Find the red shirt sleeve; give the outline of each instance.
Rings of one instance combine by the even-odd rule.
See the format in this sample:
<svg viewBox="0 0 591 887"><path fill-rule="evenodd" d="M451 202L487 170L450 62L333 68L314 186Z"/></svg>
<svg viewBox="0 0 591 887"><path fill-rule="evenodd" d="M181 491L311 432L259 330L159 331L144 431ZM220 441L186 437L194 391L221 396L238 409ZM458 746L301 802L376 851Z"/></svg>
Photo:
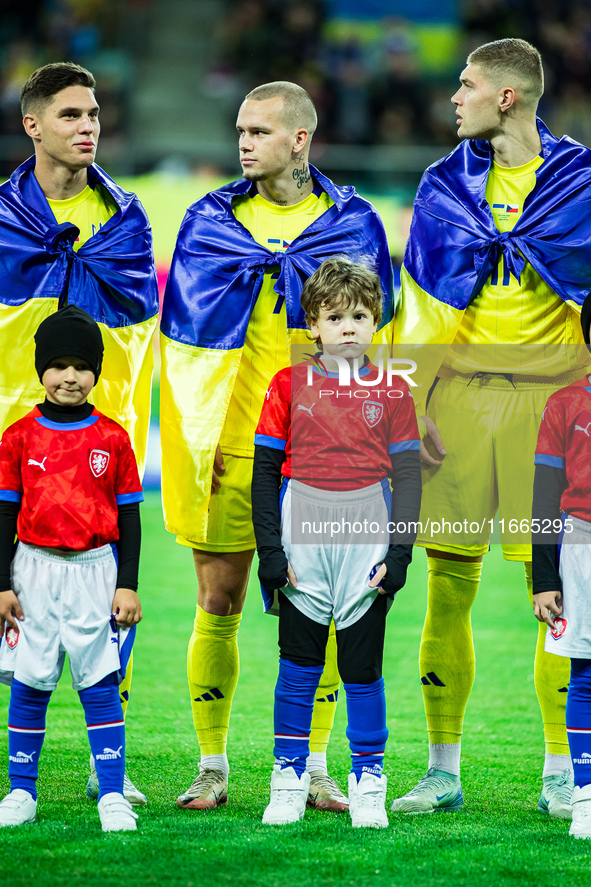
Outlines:
<svg viewBox="0 0 591 887"><path fill-rule="evenodd" d="M289 435L291 420L291 371L283 370L274 376L267 390L255 436L255 444L270 447L276 449L285 450Z"/></svg>
<svg viewBox="0 0 591 887"><path fill-rule="evenodd" d="M135 457L128 434L124 429L120 427L120 437L115 484L116 505L120 505L143 501L143 494Z"/></svg>
<svg viewBox="0 0 591 887"><path fill-rule="evenodd" d="M11 427L5 431L0 442L0 500L16 502L21 502L23 490L21 471L22 449L22 441L20 435Z"/></svg>
<svg viewBox="0 0 591 887"><path fill-rule="evenodd" d="M550 397L543 413L535 453L535 465L540 464L558 468L565 468L565 432L566 426L564 412L564 405L561 399Z"/></svg>
<svg viewBox="0 0 591 887"><path fill-rule="evenodd" d="M388 398L391 405L390 422L388 444L388 451L390 455L409 450L420 450L420 437L418 428L414 401L410 390L406 382L401 379L396 389L392 388L389 393L393 394L397 390L401 391L402 396L398 398Z"/></svg>

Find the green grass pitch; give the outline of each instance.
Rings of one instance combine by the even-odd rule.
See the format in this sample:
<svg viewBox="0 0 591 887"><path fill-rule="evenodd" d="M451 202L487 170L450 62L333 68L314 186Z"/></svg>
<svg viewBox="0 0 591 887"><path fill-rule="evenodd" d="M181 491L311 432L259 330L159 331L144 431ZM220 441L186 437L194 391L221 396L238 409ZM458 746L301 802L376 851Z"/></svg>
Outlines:
<svg viewBox="0 0 591 887"><path fill-rule="evenodd" d="M347 817L308 811L302 823L275 829L261 826L272 762L272 705L277 659L275 618L263 616L256 581L252 582L240 632L241 676L234 704L228 752L232 766L229 807L206 814L178 810L174 799L193 779L198 754L186 686L186 646L194 614L195 582L190 554L163 530L158 496L150 493L143 508L144 534L140 589L145 613L135 647L135 672L127 724L128 769L132 778L148 795L150 805L140 813L138 834L102 835L95 805L84 796L89 754L81 706L65 675L49 706L47 737L40 765L38 823L0 832L0 883L12 887L36 887L97 884L101 887L143 887L147 885L283 887L365 887L533 885L537 887L587 887L591 882L591 842L568 839L568 823L547 820L537 812L543 749L541 721L534 694L532 666L536 629L527 601L521 564L504 563L496 546L486 558L483 582L473 613L478 673L466 717L462 778L466 801L463 813L417 817L390 816L390 827L385 831L353 830ZM417 665L418 645L425 606L426 573L424 552L417 551L407 585L389 614L385 662L390 736L386 759L390 800L411 787L425 770L427 755L426 733ZM341 699L329 752L332 773L344 786L348 769L344 703ZM0 732L0 791L7 792L5 727ZM6 724L8 691L0 685L0 722Z"/></svg>

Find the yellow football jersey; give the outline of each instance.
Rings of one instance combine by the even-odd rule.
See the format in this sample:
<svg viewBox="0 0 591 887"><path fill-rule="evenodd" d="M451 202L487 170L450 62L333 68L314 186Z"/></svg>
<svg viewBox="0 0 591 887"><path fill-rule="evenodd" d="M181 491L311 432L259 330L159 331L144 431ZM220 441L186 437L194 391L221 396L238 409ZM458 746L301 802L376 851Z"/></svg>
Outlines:
<svg viewBox="0 0 591 887"><path fill-rule="evenodd" d="M278 274L278 268L266 273L250 318L239 368L220 442L222 452L240 456L254 456L254 435L268 383L275 373L290 363L285 300L277 295L273 287ZM258 194L253 197L247 195L235 200L233 208L237 220L243 224L257 242L274 252L285 251L292 241L333 205L333 201L325 191L318 196L314 192L297 204L290 206L279 206L271 203Z"/></svg>
<svg viewBox="0 0 591 887"><path fill-rule="evenodd" d="M498 265L478 295L467 308L453 344L463 346L512 344L521 346L537 344L552 345L577 344L582 342L577 306L564 303L527 261L519 281L509 273L501 256ZM555 357L546 364L541 357L541 350L516 349L514 353L505 348L499 349L498 360L491 360L493 349L467 348L451 349L443 364L457 372L467 373L489 369L493 371L512 370L522 374L555 375L575 369L572 361L578 362L575 349L564 358L558 367ZM486 196L498 230L504 232L512 230L522 213L525 200L536 184L535 170L544 162L542 156L537 156L529 162L519 167L507 168L493 162L487 181Z"/></svg>
<svg viewBox="0 0 591 887"><path fill-rule="evenodd" d="M58 223L71 222L80 229L80 234L73 246L76 251L99 230L117 211L117 205L107 191L98 183L93 190L88 184L81 193L72 198L64 200L46 199Z"/></svg>

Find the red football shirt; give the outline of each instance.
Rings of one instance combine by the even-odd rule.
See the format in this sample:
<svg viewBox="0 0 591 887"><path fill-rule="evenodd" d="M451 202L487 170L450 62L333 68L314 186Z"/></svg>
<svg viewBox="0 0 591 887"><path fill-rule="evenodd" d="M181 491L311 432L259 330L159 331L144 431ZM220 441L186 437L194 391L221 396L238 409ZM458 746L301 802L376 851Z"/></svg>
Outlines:
<svg viewBox="0 0 591 887"><path fill-rule="evenodd" d="M561 497L561 511L591 523L591 389L587 376L550 396L544 411L536 448L535 463L564 469L566 473L567 486Z"/></svg>
<svg viewBox="0 0 591 887"><path fill-rule="evenodd" d="M398 377L390 388L383 379L380 383L377 368L369 364L358 372L363 384L351 378L350 385L340 386L337 374L322 375L315 369L312 374L312 384L308 385L308 367L300 365L282 370L274 376L267 391L254 443L286 451L281 474L321 489L332 490L359 489L380 481L391 473L390 454L421 448L413 398L406 382Z"/></svg>
<svg viewBox="0 0 591 887"><path fill-rule="evenodd" d="M135 458L127 432L118 424L95 410L87 419L73 423L57 423L48 419L36 408L6 430L0 443L0 500L21 502L17 528L18 537L22 542L38 546L78 551L90 550L118 540L118 505L143 501L143 496Z"/></svg>

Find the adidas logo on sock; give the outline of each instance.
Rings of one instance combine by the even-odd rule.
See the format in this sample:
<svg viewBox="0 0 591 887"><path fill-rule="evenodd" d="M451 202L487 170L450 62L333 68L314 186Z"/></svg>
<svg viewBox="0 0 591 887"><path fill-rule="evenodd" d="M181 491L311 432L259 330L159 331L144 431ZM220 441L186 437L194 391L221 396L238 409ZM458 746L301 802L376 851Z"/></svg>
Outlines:
<svg viewBox="0 0 591 887"><path fill-rule="evenodd" d="M220 699L224 698L224 694L217 688L212 688L207 692L206 692L199 697L195 697L194 701L198 702L207 701L213 701L216 699Z"/></svg>
<svg viewBox="0 0 591 887"><path fill-rule="evenodd" d="M432 685L442 687L446 686L438 677L434 672L428 672L426 676L421 676L421 683L424 685Z"/></svg>
<svg viewBox="0 0 591 887"><path fill-rule="evenodd" d="M333 693L328 694L326 697L321 698L317 698L315 701L319 703L326 702L337 702L338 696L338 690Z"/></svg>

